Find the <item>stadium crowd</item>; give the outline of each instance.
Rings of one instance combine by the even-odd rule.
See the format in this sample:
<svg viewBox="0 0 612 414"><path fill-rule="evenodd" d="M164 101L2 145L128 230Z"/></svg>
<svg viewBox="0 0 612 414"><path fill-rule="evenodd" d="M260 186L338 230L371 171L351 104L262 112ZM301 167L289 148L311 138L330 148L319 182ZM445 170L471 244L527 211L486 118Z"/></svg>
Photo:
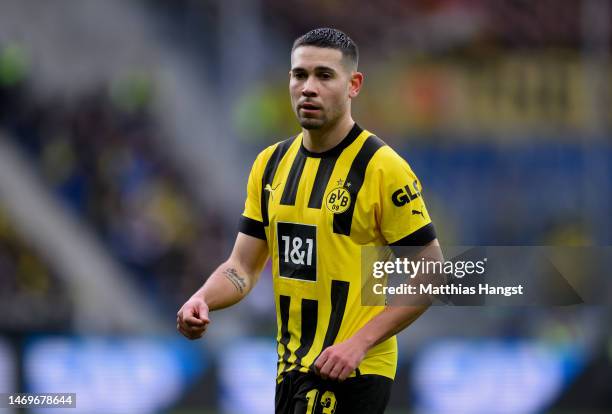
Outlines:
<svg viewBox="0 0 612 414"><path fill-rule="evenodd" d="M160 133L146 102L130 106L124 105L103 87L76 97L41 98L29 92L27 80L4 86L0 94L0 126L9 132L31 157L44 181L102 240L112 253L136 275L140 286L172 310L202 281L225 248L221 221L215 213L199 206L177 169L159 146Z"/></svg>

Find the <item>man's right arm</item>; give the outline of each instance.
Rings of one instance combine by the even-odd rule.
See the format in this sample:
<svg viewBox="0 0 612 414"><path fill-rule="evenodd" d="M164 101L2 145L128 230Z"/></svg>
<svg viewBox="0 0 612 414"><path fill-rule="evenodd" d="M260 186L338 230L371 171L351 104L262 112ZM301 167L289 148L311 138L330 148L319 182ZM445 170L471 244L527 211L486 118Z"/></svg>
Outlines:
<svg viewBox="0 0 612 414"><path fill-rule="evenodd" d="M238 302L246 296L256 283L268 257L268 250L266 241L243 233L238 233L234 247L229 259L220 265L210 276L203 285L181 308L177 314L177 329L185 336L190 339L201 338L210 322L208 312L230 306Z"/></svg>

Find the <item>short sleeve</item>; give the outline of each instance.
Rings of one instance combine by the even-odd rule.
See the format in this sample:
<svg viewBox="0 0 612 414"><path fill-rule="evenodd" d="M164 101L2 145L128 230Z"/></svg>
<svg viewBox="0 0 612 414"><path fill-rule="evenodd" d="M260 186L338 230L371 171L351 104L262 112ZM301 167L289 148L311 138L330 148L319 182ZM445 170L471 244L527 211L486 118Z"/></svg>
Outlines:
<svg viewBox="0 0 612 414"><path fill-rule="evenodd" d="M379 221L382 235L389 245L418 246L423 246L436 238L435 230L425 204L421 183L406 161L389 147L384 147L379 151L377 163L379 171L381 205Z"/></svg>
<svg viewBox="0 0 612 414"><path fill-rule="evenodd" d="M255 237L266 240L265 230L264 228L261 209L261 200L263 169L264 168L263 161L264 154L262 151L258 156L253 165L250 172L247 184L247 191L244 210L239 225L239 232Z"/></svg>

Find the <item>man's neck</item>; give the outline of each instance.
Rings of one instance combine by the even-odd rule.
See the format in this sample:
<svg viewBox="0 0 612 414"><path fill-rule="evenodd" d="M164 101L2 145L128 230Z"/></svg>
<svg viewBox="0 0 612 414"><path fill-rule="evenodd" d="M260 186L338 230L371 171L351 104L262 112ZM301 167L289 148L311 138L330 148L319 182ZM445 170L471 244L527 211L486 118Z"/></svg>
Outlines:
<svg viewBox="0 0 612 414"><path fill-rule="evenodd" d="M309 151L315 153L321 153L331 149L338 145L348 134L354 125L354 120L349 116L328 129L319 129L311 130L303 129L303 146Z"/></svg>

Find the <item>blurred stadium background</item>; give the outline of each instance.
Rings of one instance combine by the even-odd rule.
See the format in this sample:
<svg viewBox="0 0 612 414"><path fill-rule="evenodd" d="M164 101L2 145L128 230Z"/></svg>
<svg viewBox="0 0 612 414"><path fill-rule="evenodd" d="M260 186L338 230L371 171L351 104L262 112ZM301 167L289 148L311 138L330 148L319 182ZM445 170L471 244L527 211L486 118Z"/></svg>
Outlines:
<svg viewBox="0 0 612 414"><path fill-rule="evenodd" d="M421 179L442 242L448 245L610 245L612 238L612 72L610 67L612 6L608 0L396 0L362 1L198 0L72 1L0 0L0 392L77 392L77 413L272 413L275 363L275 320L269 268L250 297L235 308L214 314L208 339L191 343L174 333L175 311L230 251L242 207L248 170L259 149L293 134L297 127L290 109L287 85L291 41L313 27L334 26L347 31L360 45L366 87L354 106L357 120L403 153ZM389 413L612 413L612 336L610 307L579 306L562 308L433 308L400 336L400 362Z"/></svg>

